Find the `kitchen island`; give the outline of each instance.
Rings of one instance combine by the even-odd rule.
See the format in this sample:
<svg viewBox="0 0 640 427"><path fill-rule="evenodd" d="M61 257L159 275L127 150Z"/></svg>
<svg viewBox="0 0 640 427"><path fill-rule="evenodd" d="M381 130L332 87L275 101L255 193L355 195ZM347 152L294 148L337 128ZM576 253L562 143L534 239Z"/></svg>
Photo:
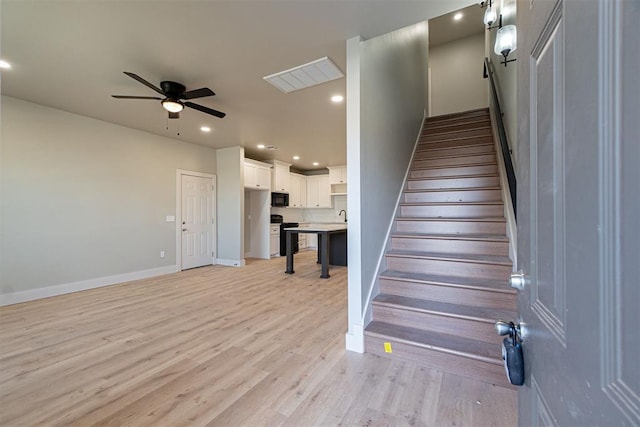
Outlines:
<svg viewBox="0 0 640 427"><path fill-rule="evenodd" d="M338 265L347 265L346 250L347 246L346 242L347 224L316 224L308 227L290 227L283 230L286 234L286 268L285 273L290 274L295 273L294 268L293 238L294 234L303 233L310 233L317 234L318 238L318 261L321 265L321 278L330 278L328 267L331 261ZM334 256L331 255L334 251Z"/></svg>

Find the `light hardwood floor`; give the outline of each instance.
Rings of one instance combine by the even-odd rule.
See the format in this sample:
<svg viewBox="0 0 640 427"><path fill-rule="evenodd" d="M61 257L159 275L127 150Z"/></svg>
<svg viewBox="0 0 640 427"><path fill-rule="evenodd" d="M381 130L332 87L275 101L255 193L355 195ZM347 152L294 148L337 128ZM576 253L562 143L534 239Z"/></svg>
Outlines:
<svg viewBox="0 0 640 427"><path fill-rule="evenodd" d="M320 280L315 251L296 255L296 275L284 275L285 259L250 260L245 268L211 266L149 279L0 308L0 426L65 425L114 425L184 426L338 425L511 426L516 424L516 392L404 362L345 351L344 343L347 321L346 267L330 267L331 279Z"/></svg>

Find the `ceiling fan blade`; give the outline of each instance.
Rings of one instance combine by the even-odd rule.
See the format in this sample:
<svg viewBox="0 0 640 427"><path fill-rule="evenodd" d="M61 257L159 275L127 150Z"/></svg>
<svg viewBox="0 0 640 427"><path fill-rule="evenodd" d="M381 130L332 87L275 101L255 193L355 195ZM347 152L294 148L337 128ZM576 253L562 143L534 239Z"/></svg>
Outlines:
<svg viewBox="0 0 640 427"><path fill-rule="evenodd" d="M174 113L170 112L168 112L168 118L171 119L179 119L180 117L180 113L178 112Z"/></svg>
<svg viewBox="0 0 640 427"><path fill-rule="evenodd" d="M112 97L120 99L146 99L157 100L161 100L164 98L156 97L136 96L115 95L112 95Z"/></svg>
<svg viewBox="0 0 640 427"><path fill-rule="evenodd" d="M202 88L200 89L199 89L188 91L183 94L182 99L192 99L210 96L214 96L215 94L211 89L207 88Z"/></svg>
<svg viewBox="0 0 640 427"><path fill-rule="evenodd" d="M227 114L207 107L190 102L184 102L185 106L189 107L196 110L212 115L220 118L224 118Z"/></svg>
<svg viewBox="0 0 640 427"><path fill-rule="evenodd" d="M150 88L159 93L163 95L165 95L163 91L159 88L144 79L137 75L133 73L124 71L126 72L123 73L134 79Z"/></svg>

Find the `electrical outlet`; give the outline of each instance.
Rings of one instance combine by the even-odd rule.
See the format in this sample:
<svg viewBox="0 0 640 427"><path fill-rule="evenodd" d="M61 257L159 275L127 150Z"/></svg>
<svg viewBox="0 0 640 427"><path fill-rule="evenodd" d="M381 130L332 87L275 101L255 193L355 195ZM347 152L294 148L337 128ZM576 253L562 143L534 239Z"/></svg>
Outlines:
<svg viewBox="0 0 640 427"><path fill-rule="evenodd" d="M165 251L160 251L160 257L163 258L165 257Z"/></svg>

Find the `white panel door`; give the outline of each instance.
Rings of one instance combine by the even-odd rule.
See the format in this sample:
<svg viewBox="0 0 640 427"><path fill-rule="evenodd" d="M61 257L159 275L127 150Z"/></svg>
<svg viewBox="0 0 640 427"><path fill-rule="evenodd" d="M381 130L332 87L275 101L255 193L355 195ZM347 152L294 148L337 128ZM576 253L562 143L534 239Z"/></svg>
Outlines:
<svg viewBox="0 0 640 427"><path fill-rule="evenodd" d="M525 277L525 283L519 293L519 312L526 329L523 345L526 379L519 396L519 424L525 426L640 426L640 341L639 337L640 265L640 194L637 187L640 182L640 124L639 41L640 2L636 0L562 0L554 1L529 0L518 3L518 125L519 129L518 170L518 265Z"/></svg>
<svg viewBox="0 0 640 427"><path fill-rule="evenodd" d="M213 192L213 186L212 179L187 175L182 175L181 181L182 191L182 209L181 213L182 225L182 270L212 264L213 259L212 246L212 234L213 212L212 206Z"/></svg>

